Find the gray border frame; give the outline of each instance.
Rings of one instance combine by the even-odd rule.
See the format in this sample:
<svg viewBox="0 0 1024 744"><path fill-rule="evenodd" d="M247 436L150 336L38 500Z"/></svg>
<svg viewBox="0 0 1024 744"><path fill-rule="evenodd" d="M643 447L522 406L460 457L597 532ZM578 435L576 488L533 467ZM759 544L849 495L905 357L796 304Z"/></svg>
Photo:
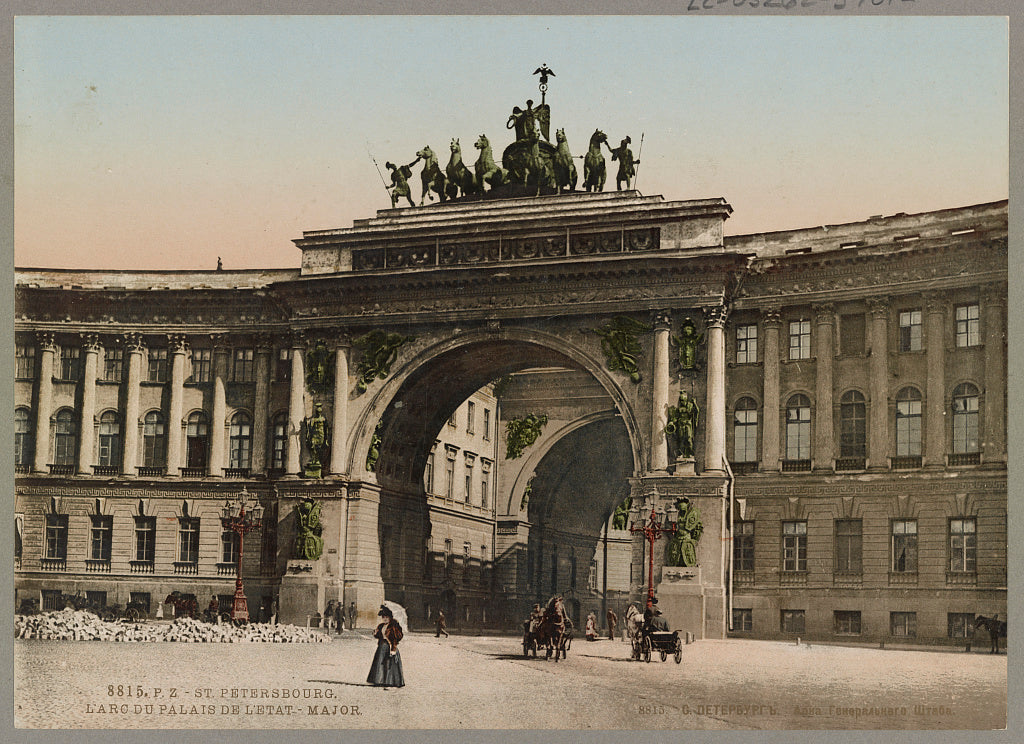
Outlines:
<svg viewBox="0 0 1024 744"><path fill-rule="evenodd" d="M3 227L0 266L0 308L5 319L13 320L14 191L13 186L14 17L18 15L95 15L394 14L399 15L610 14L780 17L797 16L845 17L852 16L993 15L1009 17L1010 117L1009 244L1024 246L1021 203L1024 187L1021 177L1024 128L1012 124L1024 122L1024 3L1019 0L890 0L881 0L881 7L872 7L873 0L847 0L845 10L832 10L833 0L819 0L820 8L802 9L798 0L791 9L736 9L726 0L720 8L689 13L688 6L714 0L662 0L624 3L594 0L583 8L563 0L524 0L513 7L493 0L443 0L431 4L422 0L358 0L351 2L259 0L253 3L242 0L159 0L143 4L129 0L80 0L73 4L56 0L10 0L0 21L0 51L8 72L0 78L0 111L4 113L0 136L0 223ZM1015 664L1021 654L1012 634L1008 643L1008 728L1004 731L985 732L883 731L662 732L490 731L282 731L118 730L118 741L189 742L319 741L399 742L543 742L555 736L567 740L603 742L736 742L759 741L780 742L878 742L1014 742L1024 739L1024 707L1020 706L1024 668ZM1024 304L1024 288L1019 281L1009 283L1008 415L1008 614L1015 625L1022 616L1022 573L1015 570L1024 533L1018 510L1024 486L1014 480L1024 422L1012 415L1021 389L1021 375L1011 371L1024 369L1024 351L1014 341L1020 338ZM103 742L111 738L104 730L25 731L13 728L13 584L7 584L0 594L0 658L5 660L0 678L3 706L0 716L0 740L11 742ZM13 322L0 323L0 380L13 381ZM0 565L13 565L13 534L0 529ZM13 450L0 446L0 475L13 484ZM13 383L0 384L0 409L13 410ZM1009 256L1011 277L1024 268L1024 259L1012 248ZM0 429L10 437L11 420L0 417ZM13 508L13 500L4 500L5 508Z"/></svg>

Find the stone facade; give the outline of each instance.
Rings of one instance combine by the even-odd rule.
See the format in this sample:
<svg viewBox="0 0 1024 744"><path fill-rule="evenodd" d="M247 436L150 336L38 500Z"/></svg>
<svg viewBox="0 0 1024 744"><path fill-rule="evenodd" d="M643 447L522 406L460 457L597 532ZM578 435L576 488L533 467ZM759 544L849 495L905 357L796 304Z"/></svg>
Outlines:
<svg viewBox="0 0 1024 744"><path fill-rule="evenodd" d="M265 529L244 539L243 568L251 612L299 622L331 599L355 603L364 626L385 598L406 604L413 627L423 627L442 606L452 625L517 627L532 603L562 592L576 621L646 596L648 555L643 540L611 527L612 511L627 497L671 509L683 495L700 507L705 529L698 550L700 608L698 637L725 636L951 640L971 613L1006 612L1006 202L780 233L722 237L731 207L721 199L673 202L628 191L446 204L384 211L347 229L303 233L301 268L293 271L131 272L20 270L16 271L16 588L19 600L56 601L54 592L104 592L110 604L180 591L204 598L233 592L233 545L221 535L219 506L244 487L266 506ZM296 505L309 496L321 503L324 547L313 571L292 563ZM691 466L665 434L667 412L683 391L701 408ZM508 426L533 414L546 422L515 457L506 451ZM679 338L688 319L702 339L692 364L683 363ZM321 452L310 452L310 420L320 411L329 437ZM655 586L662 580L663 539L655 548Z"/></svg>

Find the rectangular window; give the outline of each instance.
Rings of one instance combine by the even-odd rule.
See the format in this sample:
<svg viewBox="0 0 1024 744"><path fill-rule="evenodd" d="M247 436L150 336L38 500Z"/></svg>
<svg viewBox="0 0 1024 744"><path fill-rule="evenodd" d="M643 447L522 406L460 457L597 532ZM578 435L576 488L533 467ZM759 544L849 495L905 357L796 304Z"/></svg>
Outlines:
<svg viewBox="0 0 1024 744"><path fill-rule="evenodd" d="M980 345L979 312L979 306L976 304L957 306L955 310L956 328L956 347L968 347Z"/></svg>
<svg viewBox="0 0 1024 744"><path fill-rule="evenodd" d="M467 434L475 434L475 403L472 401L467 401Z"/></svg>
<svg viewBox="0 0 1024 744"><path fill-rule="evenodd" d="M168 381L168 349L150 349L148 353L148 372L147 381L161 383Z"/></svg>
<svg viewBox="0 0 1024 744"><path fill-rule="evenodd" d="M63 346L60 349L60 375L59 379L63 381L76 381L79 379L80 369L79 365L80 357L80 349L77 347Z"/></svg>
<svg viewBox="0 0 1024 744"><path fill-rule="evenodd" d="M808 359L811 355L811 341L810 330L811 326L810 321L801 319L801 320L789 322L789 358L793 360L800 359Z"/></svg>
<svg viewBox="0 0 1024 744"><path fill-rule="evenodd" d="M922 315L920 310L911 310L899 312L899 350L902 352L921 351L922 347Z"/></svg>
<svg viewBox="0 0 1024 744"><path fill-rule="evenodd" d="M99 561L109 562L111 558L113 516L91 515L90 560Z"/></svg>
<svg viewBox="0 0 1024 744"><path fill-rule="evenodd" d="M135 517L135 544L134 561L152 565L155 557L156 518L152 517Z"/></svg>
<svg viewBox="0 0 1024 744"><path fill-rule="evenodd" d="M741 571L754 571L754 521L736 521L734 525L733 553L734 559L734 570Z"/></svg>
<svg viewBox="0 0 1024 744"><path fill-rule="evenodd" d="M894 520L891 525L892 557L892 571L896 573L917 573L917 554L918 550L917 535L917 520Z"/></svg>
<svg viewBox="0 0 1024 744"><path fill-rule="evenodd" d="M178 558L179 562L195 564L198 563L199 536L200 520L197 518L181 517L179 521L179 547Z"/></svg>
<svg viewBox="0 0 1024 744"><path fill-rule="evenodd" d="M951 572L961 572L974 573L976 569L976 551L977 547L976 530L976 522L974 518L958 518L949 520L949 534L950 556L949 563Z"/></svg>
<svg viewBox="0 0 1024 744"><path fill-rule="evenodd" d="M757 418L758 414L756 408L737 408L734 412L734 460L738 463L748 463L757 462Z"/></svg>
<svg viewBox="0 0 1024 744"><path fill-rule="evenodd" d="M840 354L844 356L851 356L862 355L865 350L866 326L864 313L840 315Z"/></svg>
<svg viewBox="0 0 1024 744"><path fill-rule="evenodd" d="M290 381L291 377L291 365L292 349L288 348L281 348L278 351L275 367L275 380L281 382Z"/></svg>
<svg viewBox="0 0 1024 744"><path fill-rule="evenodd" d="M107 602L107 591L86 591L85 596L87 603L94 608L102 608L106 606Z"/></svg>
<svg viewBox="0 0 1024 744"><path fill-rule="evenodd" d="M456 416L458 410L456 410L451 413L447 423L449 427L456 427L457 423Z"/></svg>
<svg viewBox="0 0 1024 744"><path fill-rule="evenodd" d="M834 631L837 634L852 635L859 635L861 632L861 611L837 611L833 612L834 618Z"/></svg>
<svg viewBox="0 0 1024 744"><path fill-rule="evenodd" d="M752 615L752 609L748 608L734 608L732 612L732 630L735 632L749 632L753 630Z"/></svg>
<svg viewBox="0 0 1024 744"><path fill-rule="evenodd" d="M947 634L950 639L962 639L971 638L974 633L974 623L975 615L972 613L947 613Z"/></svg>
<svg viewBox="0 0 1024 744"><path fill-rule="evenodd" d="M790 572L802 572L807 570L807 521L790 521L782 523L783 531L783 571Z"/></svg>
<svg viewBox="0 0 1024 744"><path fill-rule="evenodd" d="M454 495L454 489L455 451L449 448L446 452L445 489L444 494L446 499L453 499Z"/></svg>
<svg viewBox="0 0 1024 744"><path fill-rule="evenodd" d="M433 450L428 453L424 473L424 489L427 494L433 494L434 490L434 469L435 453Z"/></svg>
<svg viewBox="0 0 1024 744"><path fill-rule="evenodd" d="M860 574L862 570L862 520L854 520L835 520L835 572L841 574Z"/></svg>
<svg viewBox="0 0 1024 744"><path fill-rule="evenodd" d="M192 374L191 378L194 383L204 383L209 382L211 378L212 360L212 349L192 349L191 354Z"/></svg>
<svg viewBox="0 0 1024 744"><path fill-rule="evenodd" d="M58 611L64 608L63 592L61 590L41 589L42 601L42 605L41 609L44 611Z"/></svg>
<svg viewBox="0 0 1024 744"><path fill-rule="evenodd" d="M221 563L232 564L236 563L238 557L239 541L239 537L238 533L232 530L223 530L221 540Z"/></svg>
<svg viewBox="0 0 1024 744"><path fill-rule="evenodd" d="M254 353L253 349L235 349L234 354L233 381L238 382L253 382L255 378L254 375Z"/></svg>
<svg viewBox="0 0 1024 744"><path fill-rule="evenodd" d="M898 637L912 637L916 636L916 612L890 612L890 635Z"/></svg>
<svg viewBox="0 0 1024 744"><path fill-rule="evenodd" d="M489 490L490 486L489 481L489 468L485 465L482 469L481 482L481 508L487 509L489 505Z"/></svg>
<svg viewBox="0 0 1024 744"><path fill-rule="evenodd" d="M66 560L67 554L68 522L68 515L62 514L47 514L45 525L45 558L55 560Z"/></svg>
<svg viewBox="0 0 1024 744"><path fill-rule="evenodd" d="M736 364L757 363L757 324L748 324L736 326Z"/></svg>
<svg viewBox="0 0 1024 744"><path fill-rule="evenodd" d="M781 617L780 626L781 632L786 633L805 633L805 610L791 610L785 609L780 612Z"/></svg>
<svg viewBox="0 0 1024 744"><path fill-rule="evenodd" d="M124 359L124 350L121 348L105 348L103 354L104 359L103 376L103 380L107 382L113 382L120 383L123 377Z"/></svg>
<svg viewBox="0 0 1024 744"><path fill-rule="evenodd" d="M16 379L34 379L35 375L35 346L18 344L16 347Z"/></svg>
<svg viewBox="0 0 1024 744"><path fill-rule="evenodd" d="M485 441L490 441L491 436L490 431L490 421L491 413L489 409L485 408L483 410L483 427L482 436Z"/></svg>

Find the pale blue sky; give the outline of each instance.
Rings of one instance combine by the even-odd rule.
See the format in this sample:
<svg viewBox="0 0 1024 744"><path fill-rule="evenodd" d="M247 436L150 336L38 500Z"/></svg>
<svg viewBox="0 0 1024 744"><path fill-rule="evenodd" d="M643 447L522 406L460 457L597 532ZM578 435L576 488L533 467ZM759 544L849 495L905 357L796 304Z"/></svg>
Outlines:
<svg viewBox="0 0 1024 744"><path fill-rule="evenodd" d="M874 214L925 211L1007 198L1008 190L1007 25L998 17L757 18L747 17L266 17L19 17L15 32L15 255L18 266L121 268L212 268L220 254L227 268L298 266L299 254L290 241L306 230L344 227L391 204L371 161L410 162L425 143L446 159L449 139L459 137L470 163L477 134L488 134L497 155L513 139L504 126L512 107L539 97L534 69L544 62L556 71L548 92L553 128L563 127L577 155L598 126L615 142L630 134L635 154L644 135L637 185L640 191L676 199L725 197L736 210L725 226L730 235L859 220Z"/></svg>

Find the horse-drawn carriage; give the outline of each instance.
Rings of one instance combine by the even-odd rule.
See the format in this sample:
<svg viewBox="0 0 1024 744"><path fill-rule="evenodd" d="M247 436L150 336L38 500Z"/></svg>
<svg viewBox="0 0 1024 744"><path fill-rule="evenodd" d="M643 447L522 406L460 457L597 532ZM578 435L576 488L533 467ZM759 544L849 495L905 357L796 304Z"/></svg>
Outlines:
<svg viewBox="0 0 1024 744"><path fill-rule="evenodd" d="M539 648L544 647L546 651L545 658L550 659L553 655L556 662L561 658L565 659L573 636L573 625L565 612L561 597L553 597L541 614L534 614L524 622L523 655L527 657L532 653L536 659Z"/></svg>
<svg viewBox="0 0 1024 744"><path fill-rule="evenodd" d="M679 636L679 631L660 630L645 623L643 613L634 605L630 605L626 614L626 630L632 645L631 659L642 660L649 663L654 652L659 653L662 662L666 661L669 654L673 655L677 664L681 663L683 643Z"/></svg>

